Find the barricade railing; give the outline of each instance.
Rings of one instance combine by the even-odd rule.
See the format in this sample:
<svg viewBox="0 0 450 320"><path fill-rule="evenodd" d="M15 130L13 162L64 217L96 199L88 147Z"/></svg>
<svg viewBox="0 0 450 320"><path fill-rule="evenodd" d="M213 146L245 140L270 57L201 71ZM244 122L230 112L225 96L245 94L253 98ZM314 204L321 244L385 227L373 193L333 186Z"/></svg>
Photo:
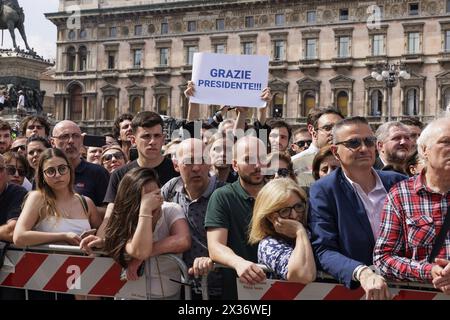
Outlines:
<svg viewBox="0 0 450 320"><path fill-rule="evenodd" d="M145 263L144 275L136 281L121 280L122 267L111 258L106 256L102 251L96 251L88 256L76 246L50 244L24 248L11 246L6 253L4 266L0 270L0 287L6 287L24 289L27 298L29 290L71 294L87 296L112 297L124 299L151 299L151 282L146 280L150 278L150 269L149 264ZM185 292L185 300L191 300L191 292L189 284L188 269L184 262L177 255L171 254L157 256L172 260L180 270L181 278L174 281L183 285Z"/></svg>
<svg viewBox="0 0 450 320"><path fill-rule="evenodd" d="M351 290L345 287L328 274L322 271L318 271L315 281L307 285L279 280L272 280L268 279L261 284L251 285L246 285L242 283L237 278L238 296L238 300L275 300L279 299L286 300L359 300L364 298L365 294L362 288ZM392 281L387 281L388 286L394 300L450 300L450 296L444 294L429 283ZM207 274L202 276L201 287L203 300L209 300ZM264 272L268 273L273 272L266 265L257 264ZM219 268L229 268L229 267L218 263L214 263L214 269Z"/></svg>

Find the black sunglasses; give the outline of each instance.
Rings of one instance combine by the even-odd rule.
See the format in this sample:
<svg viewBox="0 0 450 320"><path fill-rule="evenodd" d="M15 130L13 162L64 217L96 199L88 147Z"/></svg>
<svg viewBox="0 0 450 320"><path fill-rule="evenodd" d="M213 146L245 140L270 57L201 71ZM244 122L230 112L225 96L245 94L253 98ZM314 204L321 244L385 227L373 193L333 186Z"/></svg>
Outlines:
<svg viewBox="0 0 450 320"><path fill-rule="evenodd" d="M113 157L118 160L120 160L124 159L124 157L122 153L118 152L116 153L108 154L104 155L103 159L106 161L111 161Z"/></svg>
<svg viewBox="0 0 450 320"><path fill-rule="evenodd" d="M360 138L355 138L335 143L335 145L339 145L342 144L346 147L350 149L357 149L361 147L362 143L364 143L366 147L370 148L375 146L377 139L377 138L373 136L368 136L370 137Z"/></svg>
<svg viewBox="0 0 450 320"><path fill-rule="evenodd" d="M270 179L274 179L275 177L276 176L280 178L285 178L289 177L289 176L291 172L289 169L285 168L280 168L274 173L276 174L267 175L267 178Z"/></svg>
<svg viewBox="0 0 450 320"><path fill-rule="evenodd" d="M301 140L294 143L295 144L299 147L301 148L305 146L310 146L310 145L312 142L312 140Z"/></svg>
<svg viewBox="0 0 450 320"><path fill-rule="evenodd" d="M17 146L13 148L11 148L12 153L13 152L16 152L16 154L19 150L24 151L26 150L26 145L21 145Z"/></svg>
<svg viewBox="0 0 450 320"><path fill-rule="evenodd" d="M17 168L13 166L6 166L6 171L8 175L13 176L16 174L16 171L20 177L25 177L26 175L26 170Z"/></svg>

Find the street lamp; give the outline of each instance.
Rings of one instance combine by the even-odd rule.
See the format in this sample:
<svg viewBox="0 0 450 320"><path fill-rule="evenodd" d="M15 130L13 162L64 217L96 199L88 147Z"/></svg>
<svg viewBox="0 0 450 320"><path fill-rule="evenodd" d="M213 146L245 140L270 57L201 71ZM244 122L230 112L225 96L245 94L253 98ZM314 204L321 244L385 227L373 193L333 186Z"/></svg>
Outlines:
<svg viewBox="0 0 450 320"><path fill-rule="evenodd" d="M397 64L391 64L387 63L376 66L374 70L371 75L375 80L380 81L385 81L385 84L388 90L388 121L391 121L392 115L392 88L396 86L399 78L410 79L411 75L407 72L403 64L395 63Z"/></svg>

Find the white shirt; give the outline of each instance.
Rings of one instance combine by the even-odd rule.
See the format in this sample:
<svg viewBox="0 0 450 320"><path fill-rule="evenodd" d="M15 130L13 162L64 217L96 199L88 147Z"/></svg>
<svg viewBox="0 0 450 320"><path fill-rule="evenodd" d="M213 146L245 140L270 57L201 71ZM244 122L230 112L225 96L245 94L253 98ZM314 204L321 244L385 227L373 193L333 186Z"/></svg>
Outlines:
<svg viewBox="0 0 450 320"><path fill-rule="evenodd" d="M18 102L18 106L20 107L24 107L25 105L25 97L22 93L19 97Z"/></svg>
<svg viewBox="0 0 450 320"><path fill-rule="evenodd" d="M319 148L313 143L309 146L309 148L295 155L291 158L292 161L296 159L300 158L307 155L314 154L314 155L318 153L319 152Z"/></svg>
<svg viewBox="0 0 450 320"><path fill-rule="evenodd" d="M371 226L375 241L377 240L380 225L381 221L381 214L384 204L385 199L387 195L387 192L379 176L372 168L372 172L376 179L376 185L367 195L359 184L354 182L344 173L345 178L349 181L355 191L358 195L363 204Z"/></svg>

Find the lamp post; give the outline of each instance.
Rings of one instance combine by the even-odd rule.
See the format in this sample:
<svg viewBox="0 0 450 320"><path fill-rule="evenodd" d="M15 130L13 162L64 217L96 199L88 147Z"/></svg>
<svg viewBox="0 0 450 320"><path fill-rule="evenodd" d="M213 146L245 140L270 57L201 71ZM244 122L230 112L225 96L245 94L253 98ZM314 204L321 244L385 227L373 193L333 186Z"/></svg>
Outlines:
<svg viewBox="0 0 450 320"><path fill-rule="evenodd" d="M372 77L378 81L384 81L387 89L388 95L388 121L391 121L392 117L392 90L397 84L399 78L408 79L412 76L408 73L403 65L398 63L391 64L387 63L376 66L374 70L371 74Z"/></svg>

